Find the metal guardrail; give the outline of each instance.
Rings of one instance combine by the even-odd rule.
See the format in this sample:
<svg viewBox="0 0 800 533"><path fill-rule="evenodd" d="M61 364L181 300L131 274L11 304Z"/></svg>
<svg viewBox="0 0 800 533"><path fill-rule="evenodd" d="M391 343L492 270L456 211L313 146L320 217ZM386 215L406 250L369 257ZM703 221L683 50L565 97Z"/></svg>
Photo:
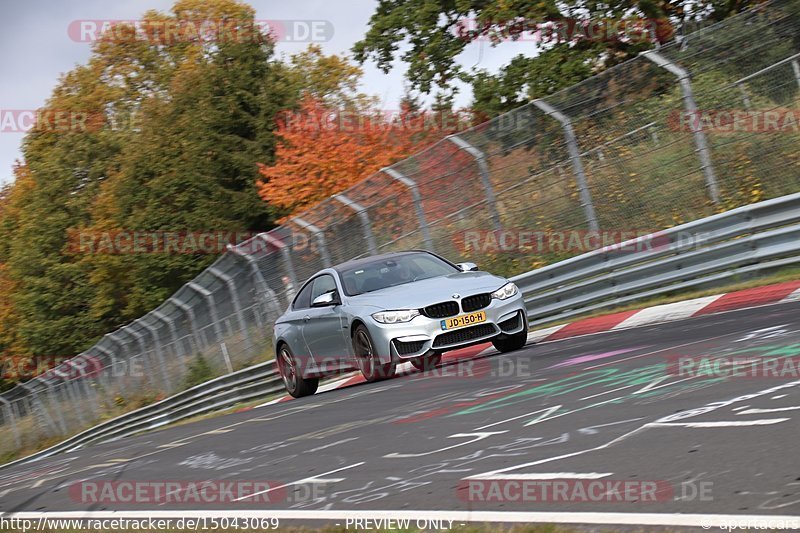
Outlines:
<svg viewBox="0 0 800 533"><path fill-rule="evenodd" d="M800 262L800 194L794 194L739 208L615 245L599 249L511 278L521 288L528 310L529 324L534 326L678 290L712 284L755 271L780 267Z"/></svg>
<svg viewBox="0 0 800 533"><path fill-rule="evenodd" d="M92 443L111 441L161 427L188 418L227 408L240 403L266 397L284 390L283 382L273 360L207 381L175 395L97 425L44 450L12 462L0 466L0 468L45 458L58 453L73 451Z"/></svg>
<svg viewBox="0 0 800 533"><path fill-rule="evenodd" d="M743 207L582 255L511 278L520 288L527 304L530 324L537 325L668 292L721 281L753 271L800 263L800 193ZM114 440L153 429L191 417L226 408L239 403L265 397L283 390L283 383L272 360L206 382L153 404L95 426L48 449L9 464L17 464L80 448L91 443Z"/></svg>

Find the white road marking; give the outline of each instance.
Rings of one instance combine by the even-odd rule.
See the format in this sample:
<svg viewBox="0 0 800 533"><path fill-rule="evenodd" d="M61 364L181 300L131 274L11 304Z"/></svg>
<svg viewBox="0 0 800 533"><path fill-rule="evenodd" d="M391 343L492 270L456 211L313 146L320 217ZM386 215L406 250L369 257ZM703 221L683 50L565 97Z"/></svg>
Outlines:
<svg viewBox="0 0 800 533"><path fill-rule="evenodd" d="M647 424L646 427L675 427L698 428L740 427L745 426L755 426L776 424L790 420L790 418L778 418L774 419L762 419L746 421L720 421L698 422L658 422Z"/></svg>
<svg viewBox="0 0 800 533"><path fill-rule="evenodd" d="M334 510L271 509L265 510L175 510L39 512L0 513L1 517L37 520L41 518L56 519L111 519L118 518L141 519L155 519L180 517L197 519L210 517L223 518L275 518L281 520L323 520L327 521L355 519L384 520L388 519L423 520L451 520L456 523L467 522L543 523L613 525L675 526L713 528L729 528L731 524L743 523L764 524L781 522L785 524L797 523L800 517L789 515L703 514L664 513L587 512L477 511L453 510L436 511L420 510Z"/></svg>
<svg viewBox="0 0 800 533"><path fill-rule="evenodd" d="M536 419L539 420L544 417L548 416L562 407L561 405L557 405L549 408L539 410L521 415L510 418L497 422L489 424L477 428L474 430L479 431L491 427L503 424L512 421L527 417L539 413L544 413Z"/></svg>
<svg viewBox="0 0 800 533"><path fill-rule="evenodd" d="M469 479L493 480L544 480L567 479L598 479L610 476L613 473L583 473L561 472L553 473L532 473L510 474L479 476L472 477Z"/></svg>
<svg viewBox="0 0 800 533"><path fill-rule="evenodd" d="M350 465L324 473L304 478L296 481L281 485L278 485L265 490L246 495L232 500L235 502L247 499L279 489L288 487L294 485L308 483L340 481L344 478L324 478L324 476L363 465L366 462L361 462Z"/></svg>
<svg viewBox="0 0 800 533"><path fill-rule="evenodd" d="M738 415L755 414L761 414L779 412L789 411L796 410L800 410L800 406L794 406L790 407L772 408L763 409L757 408L749 409L737 413Z"/></svg>

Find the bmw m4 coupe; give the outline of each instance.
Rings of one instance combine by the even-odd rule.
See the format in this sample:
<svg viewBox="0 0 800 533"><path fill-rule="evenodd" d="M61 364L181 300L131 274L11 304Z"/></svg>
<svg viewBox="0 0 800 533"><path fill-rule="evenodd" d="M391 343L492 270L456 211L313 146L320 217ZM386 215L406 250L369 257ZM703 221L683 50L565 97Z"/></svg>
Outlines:
<svg viewBox="0 0 800 533"><path fill-rule="evenodd" d="M301 288L287 310L275 323L274 334L276 361L287 390L295 398L315 393L320 377L359 369L368 382L393 377L397 363L408 361L421 370L436 367L445 351L489 341L502 353L524 347L527 336L527 318L525 306L518 288L507 279L480 271L474 263L454 264L435 254L424 251L407 251L374 256L347 262L318 271Z"/></svg>

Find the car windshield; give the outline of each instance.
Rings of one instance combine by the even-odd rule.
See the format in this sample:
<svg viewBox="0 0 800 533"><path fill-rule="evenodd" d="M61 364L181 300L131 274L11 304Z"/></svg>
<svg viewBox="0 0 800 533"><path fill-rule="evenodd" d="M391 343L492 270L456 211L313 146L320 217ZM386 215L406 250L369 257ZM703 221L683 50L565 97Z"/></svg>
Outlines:
<svg viewBox="0 0 800 533"><path fill-rule="evenodd" d="M340 272L346 295L351 296L417 281L446 275L459 272L456 267L433 255L425 253L414 253L382 259L360 264L357 266L341 270Z"/></svg>

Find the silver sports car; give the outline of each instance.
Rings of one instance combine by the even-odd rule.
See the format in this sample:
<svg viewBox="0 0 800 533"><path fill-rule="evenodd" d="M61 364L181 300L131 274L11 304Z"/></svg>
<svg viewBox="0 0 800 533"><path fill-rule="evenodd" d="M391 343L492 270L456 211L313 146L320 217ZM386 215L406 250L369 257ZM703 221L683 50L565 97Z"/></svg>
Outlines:
<svg viewBox="0 0 800 533"><path fill-rule="evenodd" d="M524 303L517 287L506 279L481 271L472 263L454 264L432 253L424 251L408 251L375 256L351 261L319 271L304 284L287 310L274 324L274 340L278 366L288 392L295 397L310 395L316 391L320 377L359 369L369 382L392 377L399 362L409 361L418 369L434 368L439 363L443 352L490 340L501 353L524 347L527 335L527 318Z"/></svg>

